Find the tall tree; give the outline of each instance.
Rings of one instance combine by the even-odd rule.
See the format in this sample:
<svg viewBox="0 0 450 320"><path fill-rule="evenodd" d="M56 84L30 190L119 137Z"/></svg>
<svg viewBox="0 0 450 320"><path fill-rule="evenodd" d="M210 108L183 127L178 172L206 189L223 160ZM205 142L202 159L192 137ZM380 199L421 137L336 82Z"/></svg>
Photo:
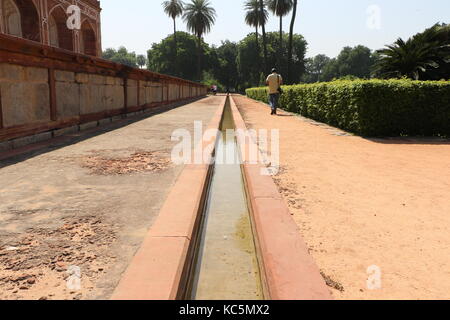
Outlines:
<svg viewBox="0 0 450 320"><path fill-rule="evenodd" d="M201 78L201 66L202 44L202 36L206 33L210 31L212 27L215 22L216 16L216 12L208 0L191 0L191 2L185 6L185 12L183 18L187 25L188 30L195 34L197 38L198 46L197 74L199 81Z"/></svg>
<svg viewBox="0 0 450 320"><path fill-rule="evenodd" d="M163 5L164 11L169 17L173 19L174 31L174 39L175 53L176 51L177 46L176 29L176 18L182 15L183 14L184 4L181 0L166 0L168 1L164 1L162 5Z"/></svg>
<svg viewBox="0 0 450 320"><path fill-rule="evenodd" d="M293 56L292 54L293 38L295 21L297 13L297 10L298 0L294 0L293 3L292 16L291 20L289 37L288 52L288 71L287 69L288 75L288 82L291 83L292 81L292 72L291 68Z"/></svg>
<svg viewBox="0 0 450 320"><path fill-rule="evenodd" d="M245 8L246 12L245 19L247 25L255 27L256 35L256 44L259 52L259 45L258 34L259 26L262 26L266 24L268 19L268 13L266 9L261 10L259 0L247 0L245 3Z"/></svg>
<svg viewBox="0 0 450 320"><path fill-rule="evenodd" d="M281 63L281 56L283 52L283 17L287 15L292 10L293 4L293 0L267 0L267 4L269 9L274 15L278 16L280 20L279 47L279 60ZM281 70L281 65L280 68Z"/></svg>
<svg viewBox="0 0 450 320"><path fill-rule="evenodd" d="M146 64L147 66L147 58L143 55L138 55L136 58L136 62L138 66L142 69Z"/></svg>
<svg viewBox="0 0 450 320"><path fill-rule="evenodd" d="M262 23L264 24L261 24L262 33L263 43L264 63L264 73L267 73L268 71L267 61L268 57L267 48L267 40L265 28L266 23ZM267 12L265 2L264 0L259 0L260 7L260 11L263 12Z"/></svg>

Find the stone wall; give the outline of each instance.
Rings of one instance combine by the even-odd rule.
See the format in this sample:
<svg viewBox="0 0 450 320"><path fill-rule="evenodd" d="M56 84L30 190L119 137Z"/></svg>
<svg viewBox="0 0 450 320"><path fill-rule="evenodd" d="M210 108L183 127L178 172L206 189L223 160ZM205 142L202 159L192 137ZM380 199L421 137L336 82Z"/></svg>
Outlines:
<svg viewBox="0 0 450 320"><path fill-rule="evenodd" d="M50 121L48 72L47 69L30 67L28 68L15 65L5 64L0 64L0 93L2 112L3 127L9 127L31 123Z"/></svg>
<svg viewBox="0 0 450 320"><path fill-rule="evenodd" d="M152 81L142 81L130 79L126 79L126 92L127 104L125 101L124 78L60 70L49 71L47 68L27 67L12 64L0 63L0 93L3 129L26 125L34 125L51 121L50 90L49 72L54 72L54 86L56 109L56 121L68 121L85 116L103 113L108 116L108 112L123 111L128 107L139 107L152 106L182 99L188 99L200 95L199 90L186 85L168 84Z"/></svg>
<svg viewBox="0 0 450 320"><path fill-rule="evenodd" d="M57 119L67 119L83 115L96 113L111 110L116 110L124 107L124 98L123 79L114 77L95 75L65 71L55 70L55 87L57 110Z"/></svg>
<svg viewBox="0 0 450 320"><path fill-rule="evenodd" d="M63 132L68 129L87 127L93 122L134 113L161 106L180 102L206 95L208 89L200 84L121 65L100 59L84 56L20 39L0 35L0 143L35 135L48 136L48 132Z"/></svg>

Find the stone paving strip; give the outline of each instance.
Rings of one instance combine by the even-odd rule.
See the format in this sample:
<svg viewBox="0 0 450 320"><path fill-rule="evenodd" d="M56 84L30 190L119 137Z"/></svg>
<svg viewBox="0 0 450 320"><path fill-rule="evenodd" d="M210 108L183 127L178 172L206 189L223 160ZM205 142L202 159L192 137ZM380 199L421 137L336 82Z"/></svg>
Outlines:
<svg viewBox="0 0 450 320"><path fill-rule="evenodd" d="M205 98L158 114L141 116L135 119L126 119L84 132L73 133L70 140L55 140L29 152L5 159L0 157L0 246L0 299L106 299L110 298L121 277L155 219L168 194L184 167L172 164L170 157L172 148L177 142L170 141L173 130L184 128L192 133L195 121L202 121L205 128L223 102L223 96Z"/></svg>

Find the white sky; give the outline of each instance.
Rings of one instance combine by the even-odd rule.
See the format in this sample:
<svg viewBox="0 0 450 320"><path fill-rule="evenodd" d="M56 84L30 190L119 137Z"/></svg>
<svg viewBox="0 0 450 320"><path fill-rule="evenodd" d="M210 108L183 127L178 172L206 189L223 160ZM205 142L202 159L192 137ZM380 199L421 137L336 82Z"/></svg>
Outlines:
<svg viewBox="0 0 450 320"><path fill-rule="evenodd" d="M337 55L344 46L365 45L372 49L379 49L385 45L393 42L399 37L407 38L416 33L421 31L437 22L450 22L450 0L337 0L299 0L299 7L295 32L304 35L309 44L307 56L311 56L322 53L332 57ZM134 0L130 1L116 0L102 0L101 4L102 8L102 34L103 48L124 46L131 51L144 54L150 47L152 43L157 42L173 32L172 20L165 15L161 6L162 0ZM244 24L244 17L243 0L210 0L218 15L216 23L213 29L204 39L209 43L219 45L224 40L238 41L254 30ZM271 17L266 31L277 31L279 27L279 18ZM376 18L370 20L368 10L374 4L380 11L379 20L376 13L371 16ZM178 30L186 30L182 19L177 19ZM284 30L288 31L290 20L290 15L284 19ZM375 25L378 20L380 28L368 28L368 21Z"/></svg>

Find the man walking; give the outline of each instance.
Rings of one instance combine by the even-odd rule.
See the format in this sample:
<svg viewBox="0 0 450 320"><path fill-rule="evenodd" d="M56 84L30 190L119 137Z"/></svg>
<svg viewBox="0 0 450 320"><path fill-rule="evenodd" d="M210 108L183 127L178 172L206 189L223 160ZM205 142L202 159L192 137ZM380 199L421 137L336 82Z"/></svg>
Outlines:
<svg viewBox="0 0 450 320"><path fill-rule="evenodd" d="M277 72L276 68L273 68L271 74L267 77L266 82L266 83L269 87L269 103L271 107L272 111L271 110L271 115L276 115L277 113L278 102L280 94L282 93L281 86L283 84L283 80L281 76Z"/></svg>

